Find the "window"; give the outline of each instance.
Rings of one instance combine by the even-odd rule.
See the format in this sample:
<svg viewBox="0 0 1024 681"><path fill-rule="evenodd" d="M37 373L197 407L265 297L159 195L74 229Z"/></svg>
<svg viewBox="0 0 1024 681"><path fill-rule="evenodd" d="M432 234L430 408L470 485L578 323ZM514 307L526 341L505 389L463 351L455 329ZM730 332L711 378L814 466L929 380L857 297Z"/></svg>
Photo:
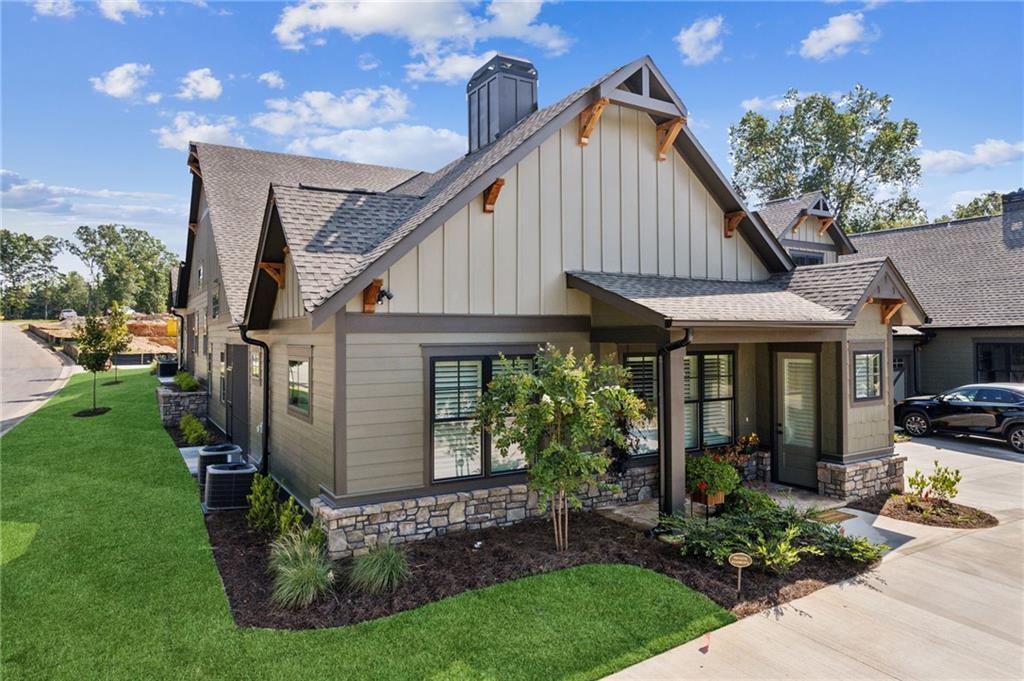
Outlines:
<svg viewBox="0 0 1024 681"><path fill-rule="evenodd" d="M309 419L311 415L312 384L311 379L311 361L312 349L308 347L300 347L294 348L290 346L288 350L289 355L287 376L288 386L287 396L288 412L296 416Z"/></svg>
<svg viewBox="0 0 1024 681"><path fill-rule="evenodd" d="M882 352L878 350L871 351L857 351L853 352L854 396L855 401L882 399Z"/></svg>
<svg viewBox="0 0 1024 681"><path fill-rule="evenodd" d="M1024 382L1024 342L978 342L976 346L976 380L980 382Z"/></svg>
<svg viewBox="0 0 1024 681"><path fill-rule="evenodd" d="M506 370L498 357L452 358L435 358L431 362L431 425L433 471L432 475L434 482L514 472L526 467L525 456L514 447L504 457L499 450L492 450L489 434L480 431L476 411L480 397L492 379ZM515 370L530 370L533 359L524 356L508 358Z"/></svg>
<svg viewBox="0 0 1024 681"><path fill-rule="evenodd" d="M942 397L945 401L954 402L974 402L978 392L977 389L969 388L960 388L944 394Z"/></svg>
<svg viewBox="0 0 1024 681"><path fill-rule="evenodd" d="M259 381L261 375L262 363L261 353L259 350L250 351L250 366L251 376Z"/></svg>
<svg viewBox="0 0 1024 681"><path fill-rule="evenodd" d="M1003 405L1014 405L1024 402L1024 396L1016 394L1008 390L988 388L979 389L974 401L992 404Z"/></svg>
<svg viewBox="0 0 1024 681"><path fill-rule="evenodd" d="M630 388L645 401L645 411L642 421L633 426L633 435L638 438L636 455L649 455L658 453L658 391L657 358L654 354L627 354L624 358L624 365L630 370L631 382Z"/></svg>
<svg viewBox="0 0 1024 681"><path fill-rule="evenodd" d="M197 270L197 282L199 287L202 287L204 282L204 270L203 265L204 264L200 263Z"/></svg>
<svg viewBox="0 0 1024 681"><path fill-rule="evenodd" d="M734 357L732 352L699 352L686 355L684 362L685 442L687 449L700 449L728 444L733 441L734 387Z"/></svg>
<svg viewBox="0 0 1024 681"><path fill-rule="evenodd" d="M220 305L219 292L214 292L211 297L211 316L216 319L219 315L220 309Z"/></svg>
<svg viewBox="0 0 1024 681"><path fill-rule="evenodd" d="M225 354L222 350L219 355L219 398L221 402L226 402L226 373Z"/></svg>
<svg viewBox="0 0 1024 681"><path fill-rule="evenodd" d="M791 250L790 255L795 265L800 266L824 264L824 253L819 251L813 251Z"/></svg>

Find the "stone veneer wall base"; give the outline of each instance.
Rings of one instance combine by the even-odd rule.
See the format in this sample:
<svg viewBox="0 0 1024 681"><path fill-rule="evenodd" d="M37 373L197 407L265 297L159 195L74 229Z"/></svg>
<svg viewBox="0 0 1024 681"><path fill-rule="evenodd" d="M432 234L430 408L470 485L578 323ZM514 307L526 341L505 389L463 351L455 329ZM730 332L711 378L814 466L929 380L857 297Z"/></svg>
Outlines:
<svg viewBox="0 0 1024 681"><path fill-rule="evenodd" d="M514 484L463 492L432 495L347 507L332 507L319 498L312 500L313 515L323 521L328 537L328 551L332 559L364 554L377 544L397 544L420 540L453 532L508 525L540 515L537 492L530 492L525 484ZM621 476L607 481L620 487L619 493L590 486L581 496L586 510L643 501L656 496L659 486L657 465L632 467Z"/></svg>
<svg viewBox="0 0 1024 681"><path fill-rule="evenodd" d="M892 491L902 493L904 489L904 464L906 457L889 455L851 463L842 463L821 461L817 463L818 493L824 496L852 501L871 496L881 492Z"/></svg>
<svg viewBox="0 0 1024 681"><path fill-rule="evenodd" d="M161 420L164 426L177 426L182 416L186 414L192 414L201 419L206 417L208 412L208 396L206 392L180 392L160 385L156 390L156 394Z"/></svg>

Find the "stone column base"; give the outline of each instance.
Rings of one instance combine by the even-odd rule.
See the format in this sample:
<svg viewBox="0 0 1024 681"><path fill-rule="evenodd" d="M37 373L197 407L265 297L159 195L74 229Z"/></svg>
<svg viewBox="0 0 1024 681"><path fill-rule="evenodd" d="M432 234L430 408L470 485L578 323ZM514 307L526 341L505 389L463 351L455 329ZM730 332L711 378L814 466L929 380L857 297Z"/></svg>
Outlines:
<svg viewBox="0 0 1024 681"><path fill-rule="evenodd" d="M881 457L850 463L846 463L819 461L817 465L818 489L819 494L834 498L853 501L882 492L892 491L902 493L904 489L904 464L906 457L888 455Z"/></svg>

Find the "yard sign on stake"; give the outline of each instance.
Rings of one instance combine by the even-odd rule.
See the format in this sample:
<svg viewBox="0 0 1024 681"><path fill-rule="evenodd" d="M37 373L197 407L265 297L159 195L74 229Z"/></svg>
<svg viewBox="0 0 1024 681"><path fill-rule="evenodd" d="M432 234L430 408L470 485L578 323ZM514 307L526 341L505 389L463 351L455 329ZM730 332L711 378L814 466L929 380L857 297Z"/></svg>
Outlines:
<svg viewBox="0 0 1024 681"><path fill-rule="evenodd" d="M749 567L752 563L752 558L748 554L740 552L731 554L728 558L730 564L738 569L737 578L737 597L739 597L741 592L742 568Z"/></svg>

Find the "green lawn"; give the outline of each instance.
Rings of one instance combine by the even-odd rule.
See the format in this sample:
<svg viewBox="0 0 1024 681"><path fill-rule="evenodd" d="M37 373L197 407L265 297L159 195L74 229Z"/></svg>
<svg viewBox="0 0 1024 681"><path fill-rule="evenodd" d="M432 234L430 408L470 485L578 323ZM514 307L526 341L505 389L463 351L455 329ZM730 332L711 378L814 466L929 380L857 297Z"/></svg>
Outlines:
<svg viewBox="0 0 1024 681"><path fill-rule="evenodd" d="M236 629L213 560L191 478L159 423L153 392L155 379L144 372L126 372L121 386L99 386L99 404L114 408L102 417L75 419L70 414L90 406L91 377L79 374L43 408L0 439L2 474L0 636L3 679L270 679L381 678L476 679L597 678L732 621L734 617L699 594L657 573L626 566L585 566L471 592L406 613L345 628L299 632Z"/></svg>

